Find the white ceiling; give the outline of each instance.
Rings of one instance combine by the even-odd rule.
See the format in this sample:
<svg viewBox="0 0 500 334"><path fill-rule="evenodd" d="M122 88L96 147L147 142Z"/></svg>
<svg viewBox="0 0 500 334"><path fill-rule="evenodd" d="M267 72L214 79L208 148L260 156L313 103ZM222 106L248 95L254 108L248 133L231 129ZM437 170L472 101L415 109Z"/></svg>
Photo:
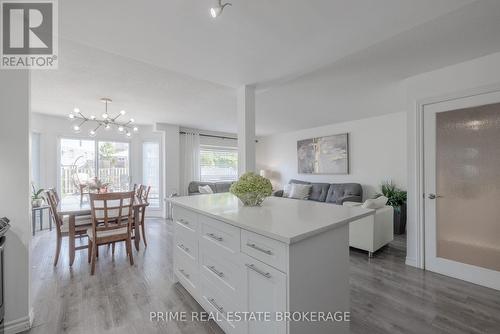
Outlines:
<svg viewBox="0 0 500 334"><path fill-rule="evenodd" d="M76 105L83 110L101 110L100 96L109 96L115 100L111 108L125 108L141 123L166 122L204 129L232 132L236 130L236 96L234 88L242 84L254 84L258 87L257 102L257 132L261 135L398 111L403 101L393 95L399 89L397 82L406 77L494 52L500 51L500 1L496 0L261 0L232 0L233 4L216 20L211 19L207 10L216 0L137 1L133 0L60 1L60 65L58 71L33 71L32 107L35 112L64 115Z"/></svg>
<svg viewBox="0 0 500 334"><path fill-rule="evenodd" d="M489 0L475 3L414 28L349 56L321 69L282 84L278 82L258 94L257 103L257 122L259 133L268 134L312 127L392 113L405 111L407 107L406 93L402 84L402 80L418 74L430 71L500 51L500 0Z"/></svg>
<svg viewBox="0 0 500 334"><path fill-rule="evenodd" d="M215 20L210 17L209 9L217 0L86 0L82 1L60 1L60 32L62 37L117 54L132 58L190 76L234 87L244 84L256 84L320 68L346 56L474 1L472 0L265 0L230 0L234 6L225 9L224 14Z"/></svg>
<svg viewBox="0 0 500 334"><path fill-rule="evenodd" d="M236 94L233 89L213 83L192 78L137 61L80 45L63 39L60 43L59 69L52 71L32 71L32 111L40 113L58 115L67 115L76 107L80 108L84 114L100 116L104 110L104 105L98 100L102 97L109 97L114 100L109 109L112 114L123 109L140 124L148 124L163 122L197 128L225 131L229 129L233 130L236 123Z"/></svg>

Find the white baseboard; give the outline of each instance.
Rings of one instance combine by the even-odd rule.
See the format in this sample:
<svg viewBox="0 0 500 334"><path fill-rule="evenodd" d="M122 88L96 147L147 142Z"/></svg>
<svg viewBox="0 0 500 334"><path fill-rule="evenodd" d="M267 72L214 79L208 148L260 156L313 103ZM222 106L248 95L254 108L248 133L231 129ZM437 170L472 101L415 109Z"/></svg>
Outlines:
<svg viewBox="0 0 500 334"><path fill-rule="evenodd" d="M419 268L417 264L417 262L415 258L412 258L406 257L405 263L406 265L415 267Z"/></svg>
<svg viewBox="0 0 500 334"><path fill-rule="evenodd" d="M32 326L33 320L33 309L31 309L29 315L24 317L13 320L5 323L3 329L4 329L3 333L6 334L14 334L29 330Z"/></svg>

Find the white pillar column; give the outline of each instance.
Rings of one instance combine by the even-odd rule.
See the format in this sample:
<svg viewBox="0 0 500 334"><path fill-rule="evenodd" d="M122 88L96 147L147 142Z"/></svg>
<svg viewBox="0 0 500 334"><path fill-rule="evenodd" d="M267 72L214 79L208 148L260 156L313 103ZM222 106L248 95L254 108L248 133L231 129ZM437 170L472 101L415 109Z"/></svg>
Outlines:
<svg viewBox="0 0 500 334"><path fill-rule="evenodd" d="M237 104L238 126L238 167L239 175L249 171L256 171L255 133L255 89L251 86L246 85L239 88L237 94Z"/></svg>
<svg viewBox="0 0 500 334"><path fill-rule="evenodd" d="M155 131L158 131L162 133L162 144L163 148L162 161L162 171L163 197L166 198L174 193L180 194L181 192L179 180L180 180L180 145L179 132L180 128L179 125L175 125L164 123L155 123ZM169 214L168 209L166 204L163 213L164 217L168 217Z"/></svg>
<svg viewBox="0 0 500 334"><path fill-rule="evenodd" d="M30 283L31 267L30 263L31 235L30 181L31 177L30 160L30 73L26 70L0 70L0 184L3 190L0 194L0 217L7 216L11 221L11 227L6 236L6 243L4 257L5 301L5 332L12 332L29 329L31 309L30 290Z"/></svg>

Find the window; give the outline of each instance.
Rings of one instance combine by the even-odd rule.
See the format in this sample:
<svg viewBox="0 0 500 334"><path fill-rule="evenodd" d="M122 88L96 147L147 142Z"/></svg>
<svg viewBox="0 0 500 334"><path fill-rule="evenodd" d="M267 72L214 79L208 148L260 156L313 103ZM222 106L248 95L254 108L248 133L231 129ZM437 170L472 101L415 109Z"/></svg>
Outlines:
<svg viewBox="0 0 500 334"><path fill-rule="evenodd" d="M100 142L98 144L98 177L101 182L109 184L110 190L117 192L128 191L130 184L130 170L129 147L129 143L123 142Z"/></svg>
<svg viewBox="0 0 500 334"><path fill-rule="evenodd" d="M228 181L233 181L237 179L238 175L237 160L238 162L238 153L236 148L215 146L202 145L200 148L200 180L205 182Z"/></svg>
<svg viewBox="0 0 500 334"><path fill-rule="evenodd" d="M160 150L159 143L155 142L143 142L143 172L142 183L151 187L148 200L151 208L160 208L160 196L159 192L160 184Z"/></svg>
<svg viewBox="0 0 500 334"><path fill-rule="evenodd" d="M61 172L61 196L65 197L68 195L78 194L78 184L86 182L91 178L95 177L95 142L92 140L70 139L63 139L61 141L61 154L60 158Z"/></svg>
<svg viewBox="0 0 500 334"><path fill-rule="evenodd" d="M109 183L109 189L116 192L123 191L128 191L130 188L130 158L129 143L123 142L112 142L62 138L60 141L60 176L61 196L75 195L79 193L78 185L83 184L95 177L99 178L103 183Z"/></svg>

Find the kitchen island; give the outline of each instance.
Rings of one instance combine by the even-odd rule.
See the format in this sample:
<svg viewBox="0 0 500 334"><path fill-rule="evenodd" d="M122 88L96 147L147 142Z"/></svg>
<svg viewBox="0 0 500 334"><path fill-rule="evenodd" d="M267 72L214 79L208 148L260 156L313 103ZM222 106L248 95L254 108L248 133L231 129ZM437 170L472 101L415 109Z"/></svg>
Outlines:
<svg viewBox="0 0 500 334"><path fill-rule="evenodd" d="M228 193L171 198L174 222L174 279L182 284L207 312L211 314L226 333L251 334L349 333L349 254L348 223L373 214L373 210L367 210L357 207L348 207L316 202L273 197L267 198L261 207L244 207L234 195Z"/></svg>

